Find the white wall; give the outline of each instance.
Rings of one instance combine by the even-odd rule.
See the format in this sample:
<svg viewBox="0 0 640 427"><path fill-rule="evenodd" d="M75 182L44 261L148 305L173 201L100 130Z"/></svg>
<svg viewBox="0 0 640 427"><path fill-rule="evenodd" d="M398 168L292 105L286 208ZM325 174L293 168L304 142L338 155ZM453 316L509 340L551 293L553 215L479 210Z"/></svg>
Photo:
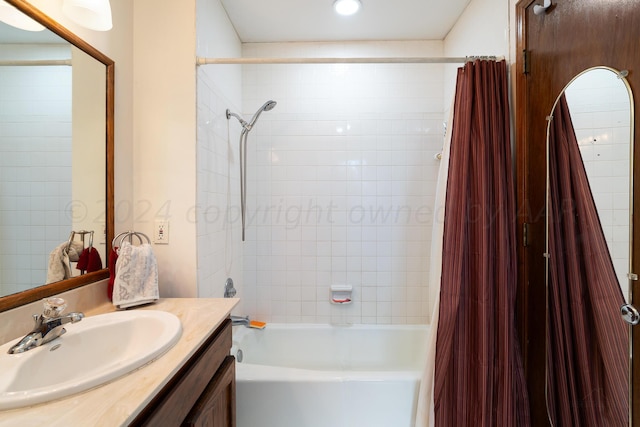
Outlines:
<svg viewBox="0 0 640 427"><path fill-rule="evenodd" d="M515 45L515 32L510 37L510 28L514 28L510 17L514 14L516 0L472 0L447 36L444 41L444 54L451 57L466 56L486 56L490 55L505 57L510 64L510 39ZM456 71L461 65L446 65L445 70L444 103L445 114L448 114L455 93Z"/></svg>
<svg viewBox="0 0 640 427"><path fill-rule="evenodd" d="M266 100L273 99L279 103L274 110L263 113L249 136L248 201L247 241L244 245L245 283L245 306L252 317L273 322L352 323L427 323L429 318L426 308L432 210L438 164L434 157L442 145L442 98L443 66L419 64L306 64L302 65L253 65L243 67L243 115L249 119ZM442 42L355 42L336 43L244 44L244 57L359 56L442 56ZM330 305L331 284L351 284L354 290L352 305Z"/></svg>
<svg viewBox="0 0 640 427"><path fill-rule="evenodd" d="M170 220L170 245L153 245L159 265L160 295L167 297L177 296L188 297L196 296L196 242L195 219L190 215L195 205L196 122L195 118L196 98L194 70L195 66L195 1L111 0L114 28L107 32L97 32L85 29L71 22L60 13L62 0L33 0L34 4L79 35L115 61L116 107L115 125L116 209L116 232L132 229L152 235L154 219L159 218Z"/></svg>
<svg viewBox="0 0 640 427"><path fill-rule="evenodd" d="M240 241L240 226L238 222L229 222L228 209L239 204L238 140L241 129L236 121L231 122L226 119L225 109L240 113L242 100L241 67L236 65L206 65L197 67L197 246L198 268L198 297L222 297L226 278L233 278L238 297L244 298L242 245ZM241 44L219 0L199 0L197 6L197 52L199 57L241 57ZM236 310L239 314L243 312L243 299Z"/></svg>
<svg viewBox="0 0 640 427"><path fill-rule="evenodd" d="M427 286L431 217L402 217L408 210L414 214L432 208L437 168L433 156L442 146L443 105L448 110L455 82L455 65L446 90L444 65L243 65L241 103L237 100L237 66L203 66L198 71L198 206L215 207L215 214L198 216L199 295L219 295L225 274L242 262L245 276L234 277L244 303L243 312L267 321L300 322L427 323L430 304ZM490 12L483 8L486 2L472 1L458 26L444 42L411 42L244 44L243 57L362 56L438 56L493 55L508 56L509 14L505 2L492 0ZM247 243L240 244L238 232L239 216L237 143L240 127L234 118L228 123L222 115L227 107L249 119L268 98L279 102L275 110L263 113L249 137L249 186ZM210 14L198 27L198 52L200 56L238 57L236 39L217 0L199 3L198 18ZM347 283L354 285L354 303L346 307L329 304L329 285ZM385 220L362 219L363 208L392 214ZM244 247L244 257L237 258L237 246ZM220 218L230 205L232 216Z"/></svg>
<svg viewBox="0 0 640 427"><path fill-rule="evenodd" d="M133 43L134 53L133 115L134 121L133 146L133 228L152 236L155 219L165 219L170 221L168 245L153 245L159 266L160 294L165 297L193 297L197 295L196 278L196 221L192 213L196 202L196 109L195 56L196 37L195 24L195 0L183 1L136 0L133 7L134 19Z"/></svg>
<svg viewBox="0 0 640 427"><path fill-rule="evenodd" d="M114 28L104 33L87 30L67 21L56 12L62 0L32 0L39 6L116 61L116 162L116 232L134 228L151 234L153 218L164 215L168 206L170 216L170 244L164 247L154 246L161 266L161 293L166 296L215 295L227 270L217 258L222 250L230 247L220 242L220 229L210 228L197 229L192 214L203 199L206 204L221 205L220 197L227 192L219 187L226 182L226 164L219 165L220 158L225 155L222 141L226 139L224 121L220 121L220 112L230 106L249 115L272 94L254 93L250 104L243 105L233 67L214 69L198 77L209 86L206 107L218 124L213 132L216 143L206 148L214 162L210 169L211 187L200 187L201 179L196 185L196 169L202 171L201 156L196 154L196 125L202 127L203 123L195 118L196 93L194 60L196 43L195 30L195 1L111 0ZM473 0L459 26L445 40L443 54L507 54L509 43L501 41L510 16L504 0ZM236 56L237 40L229 29L219 30L222 17L201 36L198 26L197 52L205 56L223 47L231 49L224 56ZM259 123L266 124L270 113L273 118L284 111L282 103L275 110L262 116ZM449 90L439 97L447 109L453 90ZM235 269L240 262L234 245L232 275L238 275ZM232 148L239 128L229 125ZM236 164L232 164L232 187L237 185ZM206 6L215 10L220 6L217 0ZM196 292L196 270L200 278L200 285ZM515 33L511 24L511 39L514 45ZM259 127L250 137L257 138ZM512 11L516 0L511 0Z"/></svg>
<svg viewBox="0 0 640 427"><path fill-rule="evenodd" d="M93 231L93 247L98 251L102 265L106 269L105 220L106 203L103 190L106 186L106 170L104 141L106 93L104 89L105 70L103 65L75 47L72 49L73 71L72 108L72 164L71 168L72 180L72 202L68 214L73 222L72 231ZM84 235L84 247L89 247L92 238L88 235ZM81 236L74 236L75 240L81 240Z"/></svg>
<svg viewBox="0 0 640 427"><path fill-rule="evenodd" d="M99 32L86 29L68 20L61 12L62 0L31 0L30 2L78 35L110 58L115 61L115 178L116 224L116 232L131 229L133 225L133 215L126 212L133 199L133 128L134 120L132 111L133 105L133 24L133 2L126 0L110 0L113 20L113 29L107 32Z"/></svg>

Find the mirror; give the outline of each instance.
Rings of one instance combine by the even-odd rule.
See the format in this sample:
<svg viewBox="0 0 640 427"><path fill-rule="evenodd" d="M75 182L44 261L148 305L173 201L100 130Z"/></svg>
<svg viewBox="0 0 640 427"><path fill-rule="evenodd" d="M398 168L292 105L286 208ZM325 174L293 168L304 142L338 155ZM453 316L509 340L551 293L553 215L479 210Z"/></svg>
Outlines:
<svg viewBox="0 0 640 427"><path fill-rule="evenodd" d="M631 232L631 184L632 134L631 130L632 116L631 111L630 88L616 70L604 67L596 67L579 74L564 90L583 161L595 203L619 284L626 301L630 301L628 276L631 266L630 240Z"/></svg>
<svg viewBox="0 0 640 427"><path fill-rule="evenodd" d="M16 29L0 22L0 102L0 152L2 167L0 177L0 312L17 306L109 277L107 267L114 227L113 206L113 150L114 62L24 0L6 1L47 28L42 32L30 32ZM101 260L85 271L79 271L73 263L72 277L68 279L48 273L49 254L58 246L66 246L72 231L76 231L73 240L86 249L91 242ZM93 231L93 240L90 234L83 235L82 231Z"/></svg>
<svg viewBox="0 0 640 427"><path fill-rule="evenodd" d="M630 364L629 319L621 315L621 310L630 299L628 275L631 271L631 206L633 142L633 98L625 73L608 67L594 67L579 74L567 85L559 96L548 118L547 143L547 257L546 400L549 419L553 425L585 425L594 422L598 425L629 426Z"/></svg>

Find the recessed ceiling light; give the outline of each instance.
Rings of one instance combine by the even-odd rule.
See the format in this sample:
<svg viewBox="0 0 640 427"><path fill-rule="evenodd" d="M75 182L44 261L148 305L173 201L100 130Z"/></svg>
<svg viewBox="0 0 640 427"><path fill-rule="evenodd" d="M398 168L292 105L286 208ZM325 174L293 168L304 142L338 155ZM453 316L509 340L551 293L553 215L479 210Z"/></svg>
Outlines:
<svg viewBox="0 0 640 427"><path fill-rule="evenodd" d="M341 15L345 15L346 16L355 14L361 8L361 4L360 0L335 0L334 4L334 8L337 13Z"/></svg>

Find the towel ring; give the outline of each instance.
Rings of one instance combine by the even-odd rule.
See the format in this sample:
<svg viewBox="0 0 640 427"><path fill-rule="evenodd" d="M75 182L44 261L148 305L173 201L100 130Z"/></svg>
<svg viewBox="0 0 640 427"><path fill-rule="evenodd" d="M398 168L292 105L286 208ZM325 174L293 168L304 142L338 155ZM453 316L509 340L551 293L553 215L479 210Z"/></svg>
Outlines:
<svg viewBox="0 0 640 427"><path fill-rule="evenodd" d="M119 238L123 236L128 234L129 232L130 231L126 231L118 234L113 238L112 243L112 248L116 248L117 246L117 244L116 244Z"/></svg>
<svg viewBox="0 0 640 427"><path fill-rule="evenodd" d="M143 242L143 241L139 234L134 231L128 231L118 235L119 238L115 247L121 247L124 241L124 240L128 238L130 243L132 244L132 237L134 236L138 239L140 244L144 243Z"/></svg>
<svg viewBox="0 0 640 427"><path fill-rule="evenodd" d="M82 235L81 236L83 249L88 248L89 250L92 249L93 245L93 237L94 231L82 230L81 230L74 233ZM86 248L85 246L85 237L88 233L89 235L89 244Z"/></svg>
<svg viewBox="0 0 640 427"><path fill-rule="evenodd" d="M132 243L132 237L134 236L138 239L140 244L146 243L144 241L145 239L148 244L152 243L149 238L146 234L141 232L131 231L127 231L118 234L112 241L112 248L120 247L126 238L129 238L129 242Z"/></svg>
<svg viewBox="0 0 640 427"><path fill-rule="evenodd" d="M136 236L139 237L141 236L145 238L146 242L149 244L151 244L151 241L149 237L145 234L141 232L135 232Z"/></svg>
<svg viewBox="0 0 640 427"><path fill-rule="evenodd" d="M84 251L87 247L90 251L93 247L93 241L94 231L81 230L79 231L71 231L68 239L67 244L64 250L65 253L68 254L71 248L71 245L74 239L76 234L82 235L81 236L82 247ZM89 245L85 248L85 235L89 234Z"/></svg>
<svg viewBox="0 0 640 427"><path fill-rule="evenodd" d="M65 253L67 253L68 255L71 245L71 244L75 236L75 231L71 231L69 237L66 248L65 249Z"/></svg>

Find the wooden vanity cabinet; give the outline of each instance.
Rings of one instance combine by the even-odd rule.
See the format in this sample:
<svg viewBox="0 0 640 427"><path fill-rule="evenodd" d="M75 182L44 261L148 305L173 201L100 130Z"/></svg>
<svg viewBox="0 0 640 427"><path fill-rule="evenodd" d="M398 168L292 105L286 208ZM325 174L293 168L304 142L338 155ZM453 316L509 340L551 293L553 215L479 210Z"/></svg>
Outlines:
<svg viewBox="0 0 640 427"><path fill-rule="evenodd" d="M183 423L184 426L195 427L220 427L235 426L235 358L232 356L227 356L224 361L217 374L209 384Z"/></svg>
<svg viewBox="0 0 640 427"><path fill-rule="evenodd" d="M153 399L147 407L132 422L131 426L194 426L231 427L235 426L235 358L229 355L232 342L231 320L227 318L205 342L189 360Z"/></svg>

